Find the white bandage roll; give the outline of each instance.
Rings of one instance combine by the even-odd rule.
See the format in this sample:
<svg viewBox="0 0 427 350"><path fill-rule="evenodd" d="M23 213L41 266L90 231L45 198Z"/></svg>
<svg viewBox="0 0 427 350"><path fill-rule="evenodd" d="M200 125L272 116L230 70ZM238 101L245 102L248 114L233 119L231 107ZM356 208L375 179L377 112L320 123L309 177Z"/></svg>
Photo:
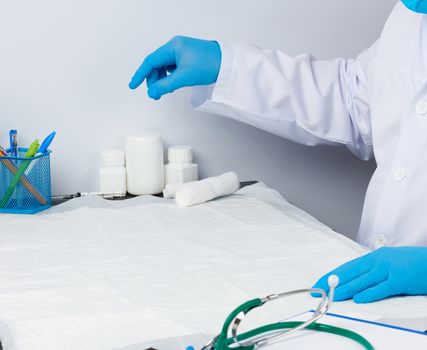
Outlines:
<svg viewBox="0 0 427 350"><path fill-rule="evenodd" d="M163 197L166 199L171 199L175 198L176 193L179 188L183 186L183 184L181 183L179 184L167 184L164 189L163 192ZM186 184L188 184L187 182Z"/></svg>
<svg viewBox="0 0 427 350"><path fill-rule="evenodd" d="M177 188L175 196L176 203L181 206L185 206L186 207L204 203L213 199L231 194L238 190L240 186L237 174L233 172L229 172L217 177L213 177L202 180L183 184Z"/></svg>

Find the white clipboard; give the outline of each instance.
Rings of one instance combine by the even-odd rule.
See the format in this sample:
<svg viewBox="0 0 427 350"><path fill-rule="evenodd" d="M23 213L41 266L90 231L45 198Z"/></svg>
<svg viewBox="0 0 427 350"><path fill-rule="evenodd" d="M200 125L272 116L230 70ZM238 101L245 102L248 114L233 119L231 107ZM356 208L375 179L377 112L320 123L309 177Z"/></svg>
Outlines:
<svg viewBox="0 0 427 350"><path fill-rule="evenodd" d="M375 350L399 350L403 349L418 350L427 349L427 333L395 326L365 320L331 313L328 313L318 321L321 323L348 329L359 334L368 340L374 346ZM283 350L286 343L286 348L326 350L336 349L357 350L363 349L361 345L348 338L332 334L307 330L303 330L294 334L283 340L265 347L266 350ZM289 319L297 321L298 317L294 319Z"/></svg>

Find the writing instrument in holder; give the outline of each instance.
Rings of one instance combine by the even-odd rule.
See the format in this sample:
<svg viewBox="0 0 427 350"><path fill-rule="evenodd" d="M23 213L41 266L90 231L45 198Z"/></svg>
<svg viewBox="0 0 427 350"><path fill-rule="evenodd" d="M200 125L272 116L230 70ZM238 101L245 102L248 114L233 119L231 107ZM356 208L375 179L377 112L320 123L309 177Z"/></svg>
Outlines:
<svg viewBox="0 0 427 350"><path fill-rule="evenodd" d="M10 138L10 152L13 157L17 157L18 155L18 147L17 134L17 130L10 130L9 134Z"/></svg>
<svg viewBox="0 0 427 350"><path fill-rule="evenodd" d="M46 137L40 146L36 154L36 155L40 155L45 153L53 140L57 132L53 131Z"/></svg>
<svg viewBox="0 0 427 350"><path fill-rule="evenodd" d="M4 208L7 206L8 202L20 180L26 169L27 169L31 162L30 160L23 160L16 173L12 179L4 195L0 202L0 208ZM28 150L24 156L24 158L33 158L36 153L39 147L39 143L36 139L31 145Z"/></svg>
<svg viewBox="0 0 427 350"><path fill-rule="evenodd" d="M25 175L22 175L21 179L20 180L25 188L33 195L40 204L44 205L48 204L46 200L39 192L30 182ZM12 162L10 159L2 159L1 155L2 156L8 156L7 152L0 146L0 160L10 172L14 175L17 173L18 169Z"/></svg>
<svg viewBox="0 0 427 350"><path fill-rule="evenodd" d="M47 152L48 148L53 140L56 134L56 132L54 131L48 135L42 143L39 148L35 156L38 156L43 154ZM25 175L29 176L28 175L32 170L35 166L39 160L40 159L37 159L33 160L27 170L25 171Z"/></svg>

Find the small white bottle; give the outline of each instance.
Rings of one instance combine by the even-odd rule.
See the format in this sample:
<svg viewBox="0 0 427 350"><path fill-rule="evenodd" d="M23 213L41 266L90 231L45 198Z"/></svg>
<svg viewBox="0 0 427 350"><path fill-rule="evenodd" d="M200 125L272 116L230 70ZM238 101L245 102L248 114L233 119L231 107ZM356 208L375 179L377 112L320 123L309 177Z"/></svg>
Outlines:
<svg viewBox="0 0 427 350"><path fill-rule="evenodd" d="M198 165L192 162L192 151L190 146L174 146L168 148L168 159L169 163L165 165L165 179L166 185L171 184L179 184L198 180Z"/></svg>
<svg viewBox="0 0 427 350"><path fill-rule="evenodd" d="M100 189L100 194L114 194L114 196L126 196L126 175L125 162L124 151L117 149L113 150L106 150L101 152L100 157L99 181Z"/></svg>
<svg viewBox="0 0 427 350"><path fill-rule="evenodd" d="M161 193L164 188L164 165L163 144L161 136L156 133L144 133L137 136L128 136L126 142L126 158L127 180L127 191L133 195L149 195Z"/></svg>

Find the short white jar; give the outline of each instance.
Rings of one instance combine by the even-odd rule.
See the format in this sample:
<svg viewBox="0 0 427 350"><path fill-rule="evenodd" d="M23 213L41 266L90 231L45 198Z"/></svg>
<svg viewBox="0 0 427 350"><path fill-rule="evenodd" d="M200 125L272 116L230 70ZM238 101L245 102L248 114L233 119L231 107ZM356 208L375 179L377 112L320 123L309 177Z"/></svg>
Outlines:
<svg viewBox="0 0 427 350"><path fill-rule="evenodd" d="M99 182L100 190L100 194L113 194L116 196L124 196L126 193L126 177L125 160L124 151L117 149L107 150L101 152L100 157Z"/></svg>
<svg viewBox="0 0 427 350"><path fill-rule="evenodd" d="M128 136L126 142L126 158L127 180L127 190L130 194L135 195L157 194L162 192L164 188L164 165L163 144L161 136L155 133L144 133L137 136Z"/></svg>
<svg viewBox="0 0 427 350"><path fill-rule="evenodd" d="M198 165L192 162L193 158L192 155L192 151L190 146L182 145L184 146L177 146L169 147L168 152L168 159L169 163L165 165L165 179L166 185L173 184L179 184L198 180Z"/></svg>

